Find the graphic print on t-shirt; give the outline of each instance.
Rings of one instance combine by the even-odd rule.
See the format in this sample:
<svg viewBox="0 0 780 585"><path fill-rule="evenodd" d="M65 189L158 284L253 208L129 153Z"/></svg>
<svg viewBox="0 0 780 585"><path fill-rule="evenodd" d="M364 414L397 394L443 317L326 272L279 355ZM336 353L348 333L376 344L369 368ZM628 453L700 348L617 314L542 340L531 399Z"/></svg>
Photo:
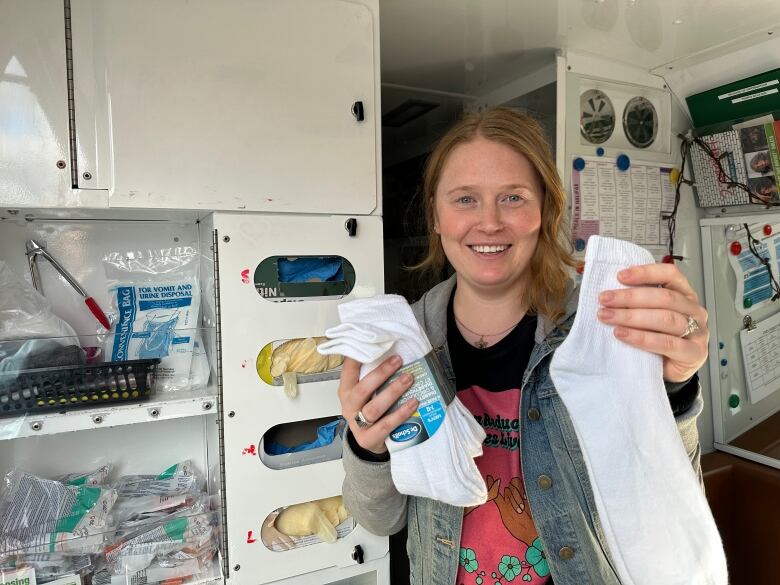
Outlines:
<svg viewBox="0 0 780 585"><path fill-rule="evenodd" d="M488 500L484 504L464 511L457 585L488 585L514 583L541 585L549 582L549 569L542 545L531 517L521 473L519 414L520 392L517 388L491 392L476 385L458 392L458 396L484 428L487 437L483 445L483 455L475 460L488 488Z"/></svg>

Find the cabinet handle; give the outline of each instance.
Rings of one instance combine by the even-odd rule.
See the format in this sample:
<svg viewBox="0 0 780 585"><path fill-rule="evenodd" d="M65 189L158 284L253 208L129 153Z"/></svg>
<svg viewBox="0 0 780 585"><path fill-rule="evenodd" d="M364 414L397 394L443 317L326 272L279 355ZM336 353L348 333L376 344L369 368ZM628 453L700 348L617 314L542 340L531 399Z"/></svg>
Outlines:
<svg viewBox="0 0 780 585"><path fill-rule="evenodd" d="M358 223L356 218L348 218L345 223L345 227L350 237L356 237Z"/></svg>
<svg viewBox="0 0 780 585"><path fill-rule="evenodd" d="M355 101L352 106L351 111L356 120L360 122L364 120L364 106L362 101Z"/></svg>
<svg viewBox="0 0 780 585"><path fill-rule="evenodd" d="M351 557L359 564L364 564L364 555L362 547L360 545L356 545L353 550Z"/></svg>

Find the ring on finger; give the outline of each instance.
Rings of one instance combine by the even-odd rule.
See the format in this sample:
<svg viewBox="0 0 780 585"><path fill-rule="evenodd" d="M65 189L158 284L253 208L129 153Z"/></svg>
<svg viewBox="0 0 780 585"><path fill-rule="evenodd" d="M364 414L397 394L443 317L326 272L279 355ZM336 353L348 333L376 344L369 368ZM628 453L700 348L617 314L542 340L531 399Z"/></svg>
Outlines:
<svg viewBox="0 0 780 585"><path fill-rule="evenodd" d="M692 334L700 329L700 325L698 321L691 315L687 315L687 321L686 328L680 336L681 338L685 338Z"/></svg>
<svg viewBox="0 0 780 585"><path fill-rule="evenodd" d="M360 428L367 428L374 424L374 422L367 419L362 412L362 410L358 410L355 415L354 418L355 421Z"/></svg>

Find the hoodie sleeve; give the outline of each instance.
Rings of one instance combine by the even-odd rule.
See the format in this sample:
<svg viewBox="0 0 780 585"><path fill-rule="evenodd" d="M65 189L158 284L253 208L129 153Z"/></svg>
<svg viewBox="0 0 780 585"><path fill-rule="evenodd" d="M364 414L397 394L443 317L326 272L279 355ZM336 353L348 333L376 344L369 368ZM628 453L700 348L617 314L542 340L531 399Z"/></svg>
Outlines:
<svg viewBox="0 0 780 585"><path fill-rule="evenodd" d="M342 492L345 506L356 522L374 534L381 536L394 534L403 528L407 521L407 496L398 492L392 482L390 462L372 462L361 459L352 451L349 438L344 442L343 461L345 476Z"/></svg>

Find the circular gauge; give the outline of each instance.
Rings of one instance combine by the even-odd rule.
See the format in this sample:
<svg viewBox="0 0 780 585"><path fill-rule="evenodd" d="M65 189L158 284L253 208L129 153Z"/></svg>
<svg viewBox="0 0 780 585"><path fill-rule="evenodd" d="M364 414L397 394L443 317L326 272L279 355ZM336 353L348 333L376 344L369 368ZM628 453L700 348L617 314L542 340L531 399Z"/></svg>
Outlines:
<svg viewBox="0 0 780 585"><path fill-rule="evenodd" d="M601 90L591 89L580 95L580 127L582 136L591 143L598 144L602 143L609 139L615 127L615 113L611 100Z"/></svg>
<svg viewBox="0 0 780 585"><path fill-rule="evenodd" d="M655 108L651 102L645 98L637 96L631 99L626 106L623 115L623 125L626 136L633 146L640 148L646 148L651 145L657 136L658 128L658 117Z"/></svg>

